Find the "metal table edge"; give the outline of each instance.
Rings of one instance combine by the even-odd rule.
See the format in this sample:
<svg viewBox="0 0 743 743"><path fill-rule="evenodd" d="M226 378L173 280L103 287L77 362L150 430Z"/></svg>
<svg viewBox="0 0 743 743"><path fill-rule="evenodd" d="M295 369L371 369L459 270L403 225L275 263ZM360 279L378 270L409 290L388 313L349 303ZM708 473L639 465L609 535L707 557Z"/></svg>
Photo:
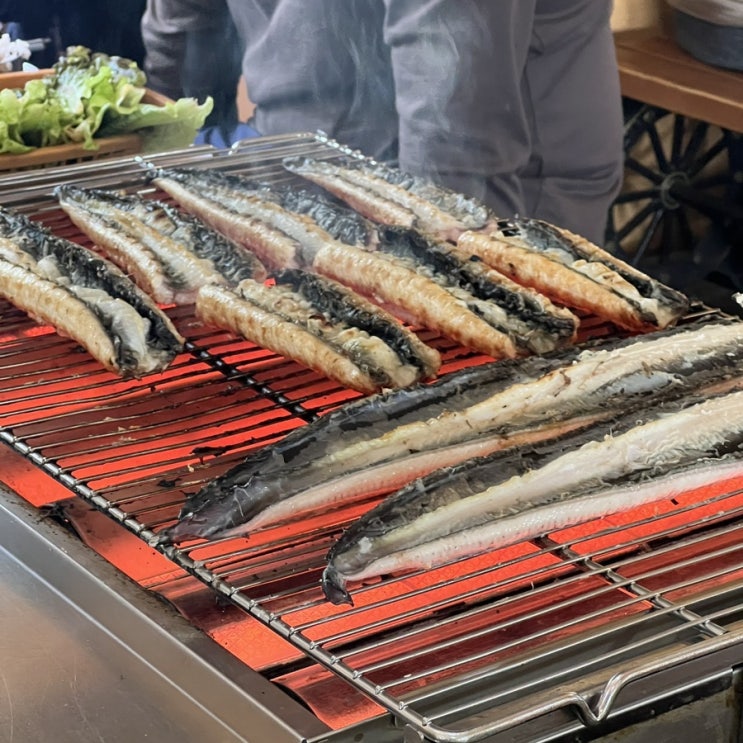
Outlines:
<svg viewBox="0 0 743 743"><path fill-rule="evenodd" d="M173 609L151 595L69 533L34 509L6 486L0 484L0 547L75 609L83 622L89 622L101 629L129 656L132 663L153 682L164 685L165 693L178 694L184 704L195 705L237 740L252 742L271 739L274 743L294 743L317 737L322 739L330 730L312 713L192 626Z"/></svg>

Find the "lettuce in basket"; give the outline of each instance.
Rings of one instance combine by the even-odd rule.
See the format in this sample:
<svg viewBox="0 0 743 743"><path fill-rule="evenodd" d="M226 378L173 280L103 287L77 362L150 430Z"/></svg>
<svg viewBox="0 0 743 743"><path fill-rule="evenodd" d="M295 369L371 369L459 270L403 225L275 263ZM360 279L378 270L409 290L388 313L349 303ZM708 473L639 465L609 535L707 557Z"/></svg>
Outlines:
<svg viewBox="0 0 743 743"><path fill-rule="evenodd" d="M91 52L87 47L70 47L66 54L55 64L51 75L27 82L22 92L8 89L0 91L0 152L21 154L37 147L77 142L90 151L97 148L96 137L135 132L142 136L144 151L164 150L189 145L213 108L211 98L199 105L195 99L185 98L159 106L142 102L146 89L145 73L132 60Z"/></svg>

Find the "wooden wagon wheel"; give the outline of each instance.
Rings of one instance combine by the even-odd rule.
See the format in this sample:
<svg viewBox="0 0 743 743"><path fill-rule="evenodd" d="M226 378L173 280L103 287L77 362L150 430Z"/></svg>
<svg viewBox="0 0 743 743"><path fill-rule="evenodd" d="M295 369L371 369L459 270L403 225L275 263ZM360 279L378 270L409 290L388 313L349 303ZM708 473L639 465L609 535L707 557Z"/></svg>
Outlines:
<svg viewBox="0 0 743 743"><path fill-rule="evenodd" d="M623 189L610 210L606 244L608 250L666 282L683 290L693 288L701 281L711 279L738 291L743 283L743 258L732 248L736 243L743 247L743 140L739 134L650 105L626 100L625 148L625 183Z"/></svg>

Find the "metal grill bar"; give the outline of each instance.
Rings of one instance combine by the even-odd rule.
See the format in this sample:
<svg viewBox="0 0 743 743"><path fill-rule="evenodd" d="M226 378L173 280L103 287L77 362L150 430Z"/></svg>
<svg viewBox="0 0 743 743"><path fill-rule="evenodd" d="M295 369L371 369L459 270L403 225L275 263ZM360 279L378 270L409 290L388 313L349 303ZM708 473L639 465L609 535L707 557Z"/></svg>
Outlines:
<svg viewBox="0 0 743 743"><path fill-rule="evenodd" d="M0 335L0 384L14 393L0 402L0 439L77 494L301 651L309 662L318 663L433 740L473 742L553 710L571 707L587 722L605 719L622 687L687 660L743 644L742 559L737 558L736 538L742 528L743 490L713 493L698 501L680 502L668 515L645 516L586 535L554 534L492 555L493 565L479 557L358 587L356 608L331 607L323 601L317 584L326 552L338 533L375 499L352 503L306 523L293 521L255 533L250 540L224 539L179 547L157 545L157 531L175 518L185 492L192 491L252 450L315 418L352 394L253 346L195 324L189 307L169 313L189 339L184 354L161 378L121 382L89 362L70 343L38 328L12 309ZM22 175L0 181L0 200L40 218L61 234L76 235L50 195L53 186L65 179L150 193L141 165L133 159ZM200 148L153 157L156 164L222 168L272 183L293 178L280 167L283 156L305 154L328 159L352 153L318 135L294 135L247 142L226 153ZM441 339L431 338L452 368L479 361ZM502 716L497 707L523 697L520 711ZM584 678L602 677L590 695L583 689ZM609 331L593 324L596 336Z"/></svg>
<svg viewBox="0 0 743 743"><path fill-rule="evenodd" d="M671 602L664 598L660 592L654 592L644 587L640 581L664 571L651 571L645 574L629 579L625 578L615 570L610 568L606 569L589 559L583 558L579 563L583 569L591 572L604 571L604 577L614 585L634 594L640 599L651 602L656 608L673 610L685 621L701 621L700 617L683 606L676 606ZM724 629L705 624L702 627L712 636L724 633ZM728 553L727 549L705 555L711 557ZM566 547L563 552L570 557L579 557ZM676 569L682 568L691 562L676 563ZM553 542L555 548L562 549L560 545ZM666 591L674 590L674 586L668 586ZM679 584L687 587L689 584ZM545 541L553 541L549 539Z"/></svg>
<svg viewBox="0 0 743 743"><path fill-rule="evenodd" d="M617 655L631 653L649 642L654 642L667 634L675 634L680 627L693 627L705 635L715 637L724 634L726 630L713 624L710 617L702 617L683 606L678 606L669 601L659 602L663 592L652 592L642 589L642 595L620 603L621 607L631 606L639 601L650 601L656 604L657 611L626 619L625 628L637 628L649 618L665 615L677 614L681 622L677 627L671 627L663 633L627 646L613 652ZM696 584L703 584L712 577L718 578L728 573L740 572L740 565L728 570L700 576L696 580L669 585L665 590L669 592L684 587L688 588ZM500 664L497 673L504 673L524 667L524 659L520 657L510 664ZM567 645L561 645L555 652L563 653L568 650L579 650L580 639ZM543 634L547 636L562 629L569 629L572 625L567 623L563 625L551 625ZM581 621L601 617L603 612L599 611L581 615ZM716 556L732 553L735 548L731 547L709 555ZM500 646L496 651L500 652L518 646L518 641L508 645ZM637 586L637 580L622 580L622 587ZM388 689L402 684L403 680L381 685ZM418 658L423 653L416 653L406 658L398 657L395 661ZM492 680L492 673L484 672L478 678ZM477 657L484 660L495 651L488 651ZM585 666L578 665L571 672L587 670ZM542 654L538 657L540 662L547 660L548 654ZM461 661L468 662L478 658L470 657ZM370 673L374 668L361 669L366 673ZM607 628L604 632L611 633L616 628ZM415 698L420 702L426 695L422 695ZM415 676L404 679L407 684ZM525 684L519 691L523 691L528 688ZM449 669L436 668L433 672ZM436 651L436 647L431 647L430 652ZM529 639L534 639L538 635L532 635ZM595 640L597 636L595 633L591 639ZM545 609L541 614L549 614Z"/></svg>

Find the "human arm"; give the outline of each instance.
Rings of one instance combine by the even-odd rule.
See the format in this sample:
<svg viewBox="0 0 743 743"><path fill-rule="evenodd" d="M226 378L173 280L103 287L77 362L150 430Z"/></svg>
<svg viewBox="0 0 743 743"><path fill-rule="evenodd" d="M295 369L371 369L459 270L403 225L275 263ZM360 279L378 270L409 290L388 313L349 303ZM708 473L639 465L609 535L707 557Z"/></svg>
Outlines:
<svg viewBox="0 0 743 743"><path fill-rule="evenodd" d="M148 0L141 24L142 36L146 53L144 67L148 77L148 86L174 99L183 96L186 82L182 79L188 34L203 29L217 29L227 13L224 0Z"/></svg>

